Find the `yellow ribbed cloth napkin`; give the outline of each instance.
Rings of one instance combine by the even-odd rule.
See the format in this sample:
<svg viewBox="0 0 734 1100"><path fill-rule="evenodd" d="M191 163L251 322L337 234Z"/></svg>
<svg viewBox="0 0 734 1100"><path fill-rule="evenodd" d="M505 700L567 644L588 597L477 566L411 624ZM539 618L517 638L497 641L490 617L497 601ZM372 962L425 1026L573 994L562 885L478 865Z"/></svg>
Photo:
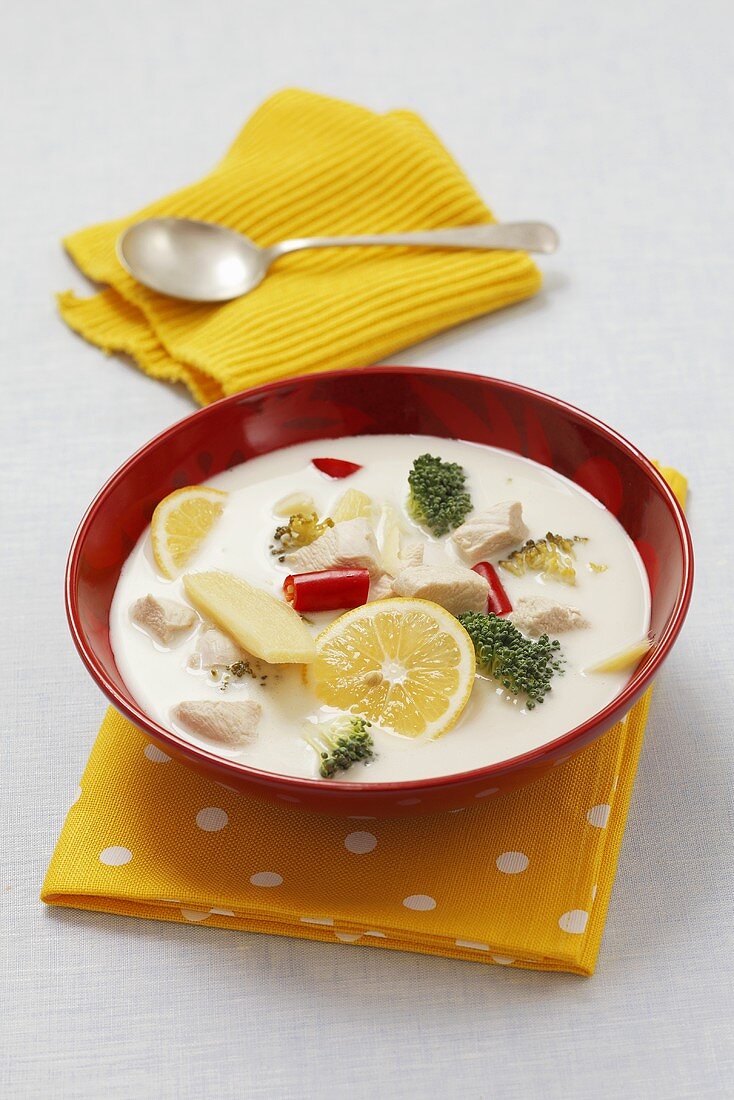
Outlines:
<svg viewBox="0 0 734 1100"><path fill-rule="evenodd" d="M525 253L513 252L460 252L395 249L336 249L299 253L281 259L262 285L246 297L221 305L200 305L168 299L137 284L121 267L115 255L115 240L125 227L148 216L182 216L220 223L244 233L262 246L290 237L376 233L486 223L494 218L437 138L415 114L400 110L381 115L347 103L297 90L285 90L266 101L249 120L220 164L207 177L127 217L83 230L66 238L65 245L81 271L107 288L87 299L68 292L59 296L61 315L72 328L107 352L127 352L148 374L171 381L183 381L201 404L273 379L330 368L366 366L448 327L531 296L540 286L540 272Z"/></svg>
<svg viewBox="0 0 734 1100"><path fill-rule="evenodd" d="M649 691L623 720L601 738L538 781L493 803L488 799L460 811L410 819L354 820L313 815L244 798L171 760L111 708L107 714L52 859L41 896L49 904L181 922L203 922L221 927L441 955L517 967L590 974L594 971L649 707ZM683 504L687 482L674 470L662 471Z"/></svg>

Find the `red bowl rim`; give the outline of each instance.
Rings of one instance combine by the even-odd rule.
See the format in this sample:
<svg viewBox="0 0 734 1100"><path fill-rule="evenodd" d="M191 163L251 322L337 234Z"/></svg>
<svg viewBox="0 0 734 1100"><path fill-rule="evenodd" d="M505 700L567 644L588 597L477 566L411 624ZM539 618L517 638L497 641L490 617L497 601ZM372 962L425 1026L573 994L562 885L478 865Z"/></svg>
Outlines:
<svg viewBox="0 0 734 1100"><path fill-rule="evenodd" d="M103 666L86 646L79 610L76 585L82 544L103 502L132 465L191 420L215 415L219 407L315 378L313 374L284 378L236 393L197 410L169 426L133 453L106 481L89 506L78 527L70 548L65 575L65 604L68 623L76 648L89 673L117 711L158 741L180 750L184 755L215 766L218 770L295 791L373 794L417 793L496 777L543 760L551 753L570 748L596 727L609 728L626 711L649 684L669 652L686 618L693 587L693 548L689 528L682 509L668 483L638 448L602 421L575 406L556 397L517 383L468 372L413 366L387 365L367 368L371 374L400 375L486 382L511 393L529 395L583 420L627 454L654 484L676 523L683 561L683 578L670 621L656 642L643 669L635 673L617 696L608 705L562 736L517 756L467 771L422 779L385 783L348 783L294 776L262 770L228 759L195 745L155 722L142 709L128 703L108 677ZM319 379L339 379L355 373L352 368L318 372Z"/></svg>

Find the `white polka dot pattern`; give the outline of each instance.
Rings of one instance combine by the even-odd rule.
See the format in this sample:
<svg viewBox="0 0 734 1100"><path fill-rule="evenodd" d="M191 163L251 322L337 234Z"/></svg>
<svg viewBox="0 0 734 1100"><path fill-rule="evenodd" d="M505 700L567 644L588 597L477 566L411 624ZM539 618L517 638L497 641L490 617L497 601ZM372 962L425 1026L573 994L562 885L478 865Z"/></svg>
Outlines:
<svg viewBox="0 0 734 1100"><path fill-rule="evenodd" d="M110 846L101 851L99 857L100 862L108 866L121 866L127 864L132 860L133 854L128 848L121 846Z"/></svg>
<svg viewBox="0 0 734 1100"><path fill-rule="evenodd" d="M529 857L520 851L506 851L496 858L496 865L499 871L506 874L516 874L524 872L527 868L529 864Z"/></svg>
<svg viewBox="0 0 734 1100"><path fill-rule="evenodd" d="M169 763L172 758L156 746L149 742L144 749L144 756L150 761L154 763Z"/></svg>
<svg viewBox="0 0 734 1100"><path fill-rule="evenodd" d="M601 829L606 827L611 809L609 804L604 803L595 805L588 810L586 816L588 821L591 825Z"/></svg>
<svg viewBox="0 0 734 1100"><path fill-rule="evenodd" d="M558 923L561 929L565 932L572 934L581 934L585 931L588 920L589 914L586 910L574 909L566 912L559 918Z"/></svg>
<svg viewBox="0 0 734 1100"><path fill-rule="evenodd" d="M344 841L344 845L347 850L354 854L366 854L372 852L376 847L378 842L376 837L372 833L364 831L356 831L348 834Z"/></svg>
<svg viewBox="0 0 734 1100"><path fill-rule="evenodd" d="M202 830L208 832L217 832L224 828L228 822L228 814L223 809L216 807L207 807L200 810L196 816L196 825Z"/></svg>
<svg viewBox="0 0 734 1100"><path fill-rule="evenodd" d="M251 884L260 887L275 887L280 886L283 882L283 876L276 872L265 871L259 872L252 875L249 880Z"/></svg>
<svg viewBox="0 0 734 1100"><path fill-rule="evenodd" d="M409 909L417 911L428 911L436 908L436 900L429 895L419 894L410 895L403 899L402 905Z"/></svg>

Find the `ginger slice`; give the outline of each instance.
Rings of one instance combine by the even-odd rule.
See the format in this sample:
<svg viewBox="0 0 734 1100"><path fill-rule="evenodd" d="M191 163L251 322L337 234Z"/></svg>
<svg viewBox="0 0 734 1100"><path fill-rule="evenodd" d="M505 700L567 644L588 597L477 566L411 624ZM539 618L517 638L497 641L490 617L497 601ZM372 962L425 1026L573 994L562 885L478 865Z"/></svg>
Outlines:
<svg viewBox="0 0 734 1100"><path fill-rule="evenodd" d="M285 602L231 574L213 571L185 575L183 579L184 588L191 602L249 653L269 663L276 664L284 663L303 664L312 662L315 657L314 640L300 616Z"/></svg>

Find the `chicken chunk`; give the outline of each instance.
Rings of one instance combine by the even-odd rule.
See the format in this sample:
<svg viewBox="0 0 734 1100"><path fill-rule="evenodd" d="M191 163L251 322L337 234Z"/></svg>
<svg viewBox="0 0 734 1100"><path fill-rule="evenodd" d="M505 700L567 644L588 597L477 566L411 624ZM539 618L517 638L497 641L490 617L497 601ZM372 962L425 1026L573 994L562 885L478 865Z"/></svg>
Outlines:
<svg viewBox="0 0 734 1100"><path fill-rule="evenodd" d="M482 611L486 609L489 590L488 582L476 573L462 566L448 563L444 565L421 565L411 566L401 571L393 582L393 593L397 596L422 598L437 603L454 615L469 611Z"/></svg>
<svg viewBox="0 0 734 1100"><path fill-rule="evenodd" d="M195 651L192 655L190 663L192 667L209 669L219 666L228 666L242 659L244 653L237 644L226 634L215 627L208 627L203 631L198 639Z"/></svg>
<svg viewBox="0 0 734 1100"><path fill-rule="evenodd" d="M361 517L337 523L312 543L287 554L285 560L292 572L311 572L334 568L363 568L369 570L371 578L377 579L383 571L378 547L374 532L370 524L365 518Z"/></svg>
<svg viewBox="0 0 734 1100"><path fill-rule="evenodd" d="M401 546L399 554L399 558L403 568L422 564L424 559L424 543L412 540L401 541Z"/></svg>
<svg viewBox="0 0 734 1100"><path fill-rule="evenodd" d="M544 634L555 635L562 632L588 625L579 609L542 597L521 597L516 601L513 612L507 618L519 629L530 636L538 636Z"/></svg>
<svg viewBox="0 0 734 1100"><path fill-rule="evenodd" d="M459 550L474 563L483 559L514 544L523 542L527 537L529 532L522 518L522 504L517 501L504 501L482 511L472 514L467 521L454 531L452 538Z"/></svg>
<svg viewBox="0 0 734 1100"><path fill-rule="evenodd" d="M231 747L252 743L256 737L257 728L262 712L261 704L252 700L235 701L184 701L171 709L171 719L188 732L200 736L218 744Z"/></svg>
<svg viewBox="0 0 734 1100"><path fill-rule="evenodd" d="M184 632L190 629L197 620L197 615L190 607L174 601L148 594L134 602L130 610L131 620L143 629L160 644L168 645Z"/></svg>
<svg viewBox="0 0 734 1100"><path fill-rule="evenodd" d="M371 581L368 600L371 601L389 598L394 595L393 588L393 579L388 573L384 573L375 580Z"/></svg>

